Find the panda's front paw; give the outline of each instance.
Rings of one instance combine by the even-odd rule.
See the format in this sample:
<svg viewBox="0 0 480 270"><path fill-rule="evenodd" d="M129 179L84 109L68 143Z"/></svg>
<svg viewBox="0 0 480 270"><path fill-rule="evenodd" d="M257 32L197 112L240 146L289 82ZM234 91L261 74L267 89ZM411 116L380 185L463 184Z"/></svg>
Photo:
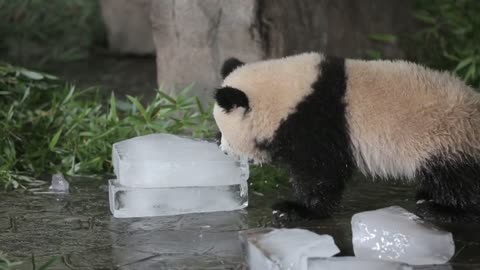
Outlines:
<svg viewBox="0 0 480 270"><path fill-rule="evenodd" d="M274 204L272 207L273 220L278 223L289 222L303 220L307 219L311 219L313 216L312 212L305 207L298 203L291 201L282 201Z"/></svg>

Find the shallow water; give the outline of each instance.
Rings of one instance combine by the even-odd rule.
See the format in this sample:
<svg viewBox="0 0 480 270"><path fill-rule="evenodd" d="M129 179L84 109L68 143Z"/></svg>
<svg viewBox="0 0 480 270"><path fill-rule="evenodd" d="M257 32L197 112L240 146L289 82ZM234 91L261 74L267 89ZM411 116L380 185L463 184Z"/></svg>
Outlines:
<svg viewBox="0 0 480 270"><path fill-rule="evenodd" d="M289 193L276 191L263 195L250 192L250 205L246 210L238 211L151 218L115 219L110 215L108 205L108 195L104 188L106 181L86 179L72 179L71 184L72 191L69 195L37 194L18 192L1 193L0 210L0 250L8 253L10 258L26 261L19 269L32 269L30 261L33 253L36 261L37 267L53 256L59 257L51 269L246 269L237 232L250 228L276 225L272 224L269 206L277 198ZM350 220L353 213L393 205L399 205L412 210L414 205L412 188L389 184L357 181L352 183L346 193L341 210L333 218L283 225L289 227L304 227L320 233L332 234L343 255L352 255ZM456 254L452 261L453 269L480 269L480 225L459 224L461 225L440 225L454 234L456 245Z"/></svg>

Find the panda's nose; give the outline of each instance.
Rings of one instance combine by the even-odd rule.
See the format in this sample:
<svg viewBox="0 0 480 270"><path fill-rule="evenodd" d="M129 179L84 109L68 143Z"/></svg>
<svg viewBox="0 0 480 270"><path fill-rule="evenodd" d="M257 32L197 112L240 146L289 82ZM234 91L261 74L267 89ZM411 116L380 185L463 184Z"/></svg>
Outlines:
<svg viewBox="0 0 480 270"><path fill-rule="evenodd" d="M221 139L222 135L221 132L218 132L215 137L215 141L219 147L220 143L221 145Z"/></svg>

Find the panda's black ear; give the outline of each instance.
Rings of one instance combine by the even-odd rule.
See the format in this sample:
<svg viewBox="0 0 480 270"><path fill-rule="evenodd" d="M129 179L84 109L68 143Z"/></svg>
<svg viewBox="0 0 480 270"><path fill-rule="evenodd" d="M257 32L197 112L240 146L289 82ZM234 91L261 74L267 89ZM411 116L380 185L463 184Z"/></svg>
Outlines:
<svg viewBox="0 0 480 270"><path fill-rule="evenodd" d="M237 107L243 107L247 110L250 110L248 98L244 92L238 89L230 87L222 87L224 88L217 89L215 93L215 99L218 105L222 108L228 113L233 109Z"/></svg>
<svg viewBox="0 0 480 270"><path fill-rule="evenodd" d="M245 63L241 61L236 58L228 58L223 64L221 69L221 73L222 79L225 79L232 71L241 66Z"/></svg>

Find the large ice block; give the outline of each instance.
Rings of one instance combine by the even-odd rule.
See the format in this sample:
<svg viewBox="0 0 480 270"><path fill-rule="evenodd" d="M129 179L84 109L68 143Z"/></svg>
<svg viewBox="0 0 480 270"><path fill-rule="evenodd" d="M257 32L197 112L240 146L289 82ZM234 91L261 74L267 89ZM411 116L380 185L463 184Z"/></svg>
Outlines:
<svg viewBox="0 0 480 270"><path fill-rule="evenodd" d="M443 231L424 221L415 215L398 206L393 206L377 210L358 213L353 216L351 221L353 238L353 246L356 257L369 259L378 259L402 262L414 265L441 264L446 262L454 255L455 247L451 233Z"/></svg>
<svg viewBox="0 0 480 270"><path fill-rule="evenodd" d="M181 137L169 134L152 134L133 138L113 144L112 157L114 172L118 178L109 182L110 209L115 217L134 217L175 215L180 214L236 210L246 207L248 203L248 196L247 181L249 174L248 162L236 160L224 154L215 143Z"/></svg>
<svg viewBox="0 0 480 270"><path fill-rule="evenodd" d="M331 257L339 252L338 246L336 246L332 237L328 235L320 235L310 231L302 229L255 229L242 232L240 234L247 256L248 263L251 270L302 270L307 269L307 259L315 257Z"/></svg>
<svg viewBox="0 0 480 270"><path fill-rule="evenodd" d="M365 259L361 259L354 257L334 257L332 258L313 258L308 260L308 270L370 270L413 270L412 266L404 263L385 261L381 260Z"/></svg>
<svg viewBox="0 0 480 270"><path fill-rule="evenodd" d="M143 218L130 220L120 219L114 219L106 224L107 228L111 232L112 251L112 265L116 265L120 269L132 269L184 270L225 269L238 270L245 269L240 267L243 263L243 254L237 231L248 228L248 220L246 211L233 211L231 212L201 213L176 216Z"/></svg>
<svg viewBox="0 0 480 270"><path fill-rule="evenodd" d="M114 216L118 218L137 217L174 215L190 213L195 213L238 210L244 208L248 205L248 200L247 183L229 185L186 187L140 188L121 185L118 180L109 180L109 189L110 209Z"/></svg>
<svg viewBox="0 0 480 270"><path fill-rule="evenodd" d="M248 162L235 160L224 154L215 143L181 137L169 134L150 134L152 135L141 136L115 143L112 148L112 159L114 171L120 184L132 187L182 187L228 185L236 185L245 183L249 175Z"/></svg>

